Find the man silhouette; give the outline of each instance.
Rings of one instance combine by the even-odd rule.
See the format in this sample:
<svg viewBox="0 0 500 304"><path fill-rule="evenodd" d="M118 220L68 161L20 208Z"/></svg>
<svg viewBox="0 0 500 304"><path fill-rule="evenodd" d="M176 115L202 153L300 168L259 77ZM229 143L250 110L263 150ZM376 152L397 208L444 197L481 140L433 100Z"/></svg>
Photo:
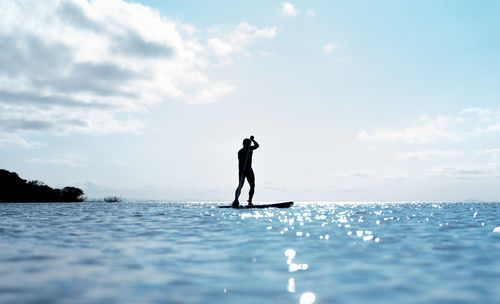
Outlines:
<svg viewBox="0 0 500 304"><path fill-rule="evenodd" d="M255 189L255 178L254 173L251 166L252 160L253 150L257 149L260 145L254 140L254 136L251 136L250 139L246 138L243 141L243 148L239 150L238 154L239 170L239 183L235 193L235 199L232 205L233 208L239 208L239 201L238 201L244 182L245 178L246 178L250 186L248 205L253 206L252 201ZM251 145L252 141L254 145Z"/></svg>

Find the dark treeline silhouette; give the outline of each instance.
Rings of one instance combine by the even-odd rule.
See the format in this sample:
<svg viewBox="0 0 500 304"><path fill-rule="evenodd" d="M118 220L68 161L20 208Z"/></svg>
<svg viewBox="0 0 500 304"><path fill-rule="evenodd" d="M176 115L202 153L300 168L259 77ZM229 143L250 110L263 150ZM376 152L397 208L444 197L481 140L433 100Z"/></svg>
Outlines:
<svg viewBox="0 0 500 304"><path fill-rule="evenodd" d="M54 189L37 180L33 181L28 181L19 177L17 173L1 169L0 170L0 202L82 202L84 193L81 189L74 187L66 187L62 189Z"/></svg>

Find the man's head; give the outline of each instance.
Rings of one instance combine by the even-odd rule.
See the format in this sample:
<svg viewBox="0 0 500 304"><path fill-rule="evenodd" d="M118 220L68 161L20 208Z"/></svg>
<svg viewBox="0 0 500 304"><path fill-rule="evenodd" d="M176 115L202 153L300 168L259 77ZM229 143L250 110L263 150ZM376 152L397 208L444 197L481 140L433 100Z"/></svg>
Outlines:
<svg viewBox="0 0 500 304"><path fill-rule="evenodd" d="M244 147L248 147L251 143L250 139L246 138L243 140L243 145Z"/></svg>

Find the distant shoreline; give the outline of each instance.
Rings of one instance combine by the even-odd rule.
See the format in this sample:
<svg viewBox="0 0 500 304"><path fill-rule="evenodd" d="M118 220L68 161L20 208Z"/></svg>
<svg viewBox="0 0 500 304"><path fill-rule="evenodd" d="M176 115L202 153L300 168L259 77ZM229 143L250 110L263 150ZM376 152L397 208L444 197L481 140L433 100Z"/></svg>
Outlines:
<svg viewBox="0 0 500 304"><path fill-rule="evenodd" d="M28 181L19 177L17 173L8 171L0 168L0 202L19 203L37 203L72 202L81 202L85 201L84 192L79 188L67 186L61 189L50 187L38 180Z"/></svg>
<svg viewBox="0 0 500 304"><path fill-rule="evenodd" d="M123 198L116 196L107 196L103 198L95 199L87 199L84 195L83 190L75 187L65 187L61 189L50 187L38 180L28 181L19 177L17 173L2 169L0 169L0 203L73 203L92 202L115 203L122 202Z"/></svg>

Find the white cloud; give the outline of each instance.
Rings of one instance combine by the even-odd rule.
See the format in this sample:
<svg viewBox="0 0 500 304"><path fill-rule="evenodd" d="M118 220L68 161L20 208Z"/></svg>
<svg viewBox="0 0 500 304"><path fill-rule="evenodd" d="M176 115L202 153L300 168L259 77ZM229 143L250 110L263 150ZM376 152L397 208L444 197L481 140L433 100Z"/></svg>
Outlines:
<svg viewBox="0 0 500 304"><path fill-rule="evenodd" d="M219 38L213 38L208 40L208 47L212 49L217 56L222 57L227 56L234 51L233 47L230 43L223 40Z"/></svg>
<svg viewBox="0 0 500 304"><path fill-rule="evenodd" d="M26 161L30 163L41 164L45 164L61 166L74 167L81 167L85 166L85 162L86 158L82 156L74 154L63 154L65 155L60 155L55 157L43 158L33 158L26 160Z"/></svg>
<svg viewBox="0 0 500 304"><path fill-rule="evenodd" d="M427 176L438 177L469 179L492 178L500 178L500 163L480 163L464 162L462 163L458 163L442 165L434 167L428 170Z"/></svg>
<svg viewBox="0 0 500 304"><path fill-rule="evenodd" d="M44 146L44 144L37 141L35 141L27 140L21 137L13 135L7 134L4 134L0 135L0 148L10 147L11 148L17 148L30 149L39 148Z"/></svg>
<svg viewBox="0 0 500 304"><path fill-rule="evenodd" d="M479 154L485 154L490 156L493 161L500 161L500 148L495 148L497 149L487 149L479 152Z"/></svg>
<svg viewBox="0 0 500 304"><path fill-rule="evenodd" d="M187 102L195 104L207 103L212 102L221 97L235 90L234 86L224 83L217 83L210 87L206 87L196 93L192 98Z"/></svg>
<svg viewBox="0 0 500 304"><path fill-rule="evenodd" d="M451 158L459 156L462 154L460 151L454 150L429 150L427 151L420 151L401 154L398 157L401 159L406 160L410 159L411 160L429 160L437 158Z"/></svg>
<svg viewBox="0 0 500 304"><path fill-rule="evenodd" d="M299 10L295 8L295 7L292 3L288 2L283 2L281 5L281 14L285 16L293 17L298 15L299 14Z"/></svg>
<svg viewBox="0 0 500 304"><path fill-rule="evenodd" d="M312 10L308 9L306 12L307 15L311 17L315 17L316 15L316 13Z"/></svg>
<svg viewBox="0 0 500 304"><path fill-rule="evenodd" d="M260 53L258 54L264 57L275 57L276 55L275 53L267 51L261 51L257 52Z"/></svg>
<svg viewBox="0 0 500 304"><path fill-rule="evenodd" d="M345 180L351 178L368 178L376 176L375 172L367 170L354 170L352 171L348 171L331 175L334 179L339 180Z"/></svg>
<svg viewBox="0 0 500 304"><path fill-rule="evenodd" d="M365 130L358 132L358 138L362 140L381 141L394 141L401 140L410 143L417 143L429 142L438 138L444 138L452 140L458 140L458 137L454 134L441 129L437 126L432 123L422 126L406 128L401 130L388 129L380 127L370 134Z"/></svg>
<svg viewBox="0 0 500 304"><path fill-rule="evenodd" d="M363 140L380 141L404 141L410 143L420 143L431 142L440 139L455 140L453 141L463 140L469 137L491 132L500 131L500 117L492 115L490 110L473 108L475 109L466 109L462 111L456 116L439 116L432 118L426 115L420 116L417 121L417 125L400 129L395 129L379 127L373 132L369 132L365 130L360 131L357 135L359 139Z"/></svg>
<svg viewBox="0 0 500 304"><path fill-rule="evenodd" d="M339 45L330 42L326 43L323 47L323 50L328 53L330 53L334 51L338 46Z"/></svg>
<svg viewBox="0 0 500 304"><path fill-rule="evenodd" d="M119 159L118 158L114 158L111 162L117 166L129 166L131 165L130 162Z"/></svg>
<svg viewBox="0 0 500 304"><path fill-rule="evenodd" d="M363 170L359 170L357 171L351 171L346 173L345 176L352 177L358 177L365 178L374 176L374 173L371 171Z"/></svg>
<svg viewBox="0 0 500 304"><path fill-rule="evenodd" d="M462 110L460 113L461 116L464 116L469 114L473 115L477 115L478 118L482 121L492 121L492 111L488 109L474 108L469 108Z"/></svg>
<svg viewBox="0 0 500 304"><path fill-rule="evenodd" d="M233 62L235 56L245 53L245 47L254 40L260 38L264 38L271 39L275 37L277 32L277 27L269 27L260 29L254 26L249 25L248 23L242 22L232 31L226 34L221 31L222 26L215 27L211 29L211 33L215 34L218 36L216 37L208 39L207 47L218 57L220 64L228 64Z"/></svg>
<svg viewBox="0 0 500 304"><path fill-rule="evenodd" d="M140 133L144 126L143 122L134 117L134 113L146 111L152 105L174 99L182 100L191 104L212 102L234 90L234 86L229 83L208 77L207 69L213 67L222 57L226 64L234 61L234 56L247 53L246 46L256 39L273 38L276 34L276 27L258 28L242 22L231 32L201 33L192 26L171 20L145 5L116 0L112 1L104 0L89 1L78 0L16 1L0 0L0 67L0 132L13 135L0 137L0 145L32 147L38 144L22 138L38 133L63 134L78 132L97 134L120 132Z"/></svg>
<svg viewBox="0 0 500 304"><path fill-rule="evenodd" d="M500 131L500 123L496 123L498 124L491 125L484 129L478 129L478 133L484 133Z"/></svg>

